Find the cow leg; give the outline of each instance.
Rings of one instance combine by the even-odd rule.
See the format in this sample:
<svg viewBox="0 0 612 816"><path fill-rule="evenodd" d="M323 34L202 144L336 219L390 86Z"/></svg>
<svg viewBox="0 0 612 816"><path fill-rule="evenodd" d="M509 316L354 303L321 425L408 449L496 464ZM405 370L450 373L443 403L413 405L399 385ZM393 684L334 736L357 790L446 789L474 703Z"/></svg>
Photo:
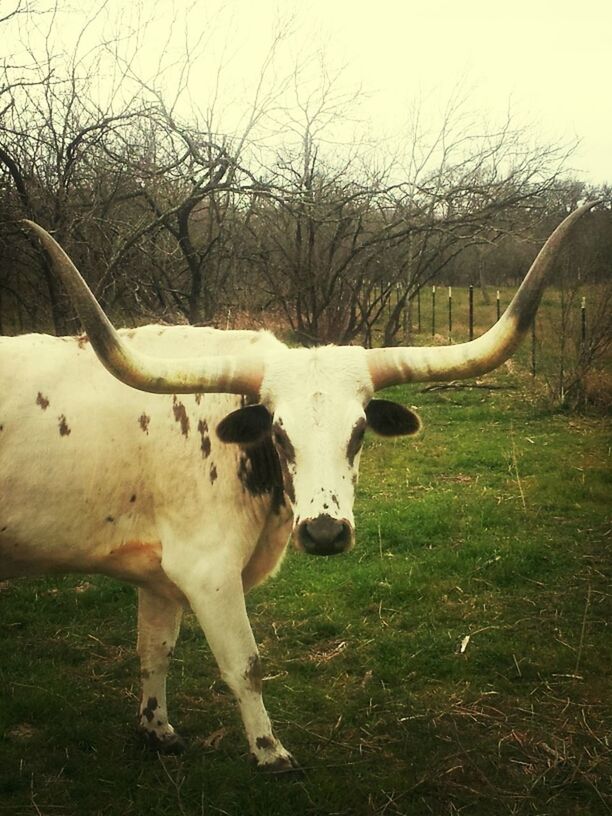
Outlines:
<svg viewBox="0 0 612 816"><path fill-rule="evenodd" d="M183 608L177 603L154 593L147 588L139 588L137 651L140 659L142 688L139 715L140 728L151 747L164 752L181 752L184 748L184 742L168 721L166 701L166 679L170 661L179 631Z"/></svg>
<svg viewBox="0 0 612 816"><path fill-rule="evenodd" d="M271 723L262 698L262 669L257 647L247 615L240 571L230 571L221 565L215 569L207 562L205 570L191 570L188 587L174 578L186 594L202 628L218 665L222 677L234 694L238 702L252 756L258 767L266 770L281 771L296 768L296 762L273 733Z"/></svg>

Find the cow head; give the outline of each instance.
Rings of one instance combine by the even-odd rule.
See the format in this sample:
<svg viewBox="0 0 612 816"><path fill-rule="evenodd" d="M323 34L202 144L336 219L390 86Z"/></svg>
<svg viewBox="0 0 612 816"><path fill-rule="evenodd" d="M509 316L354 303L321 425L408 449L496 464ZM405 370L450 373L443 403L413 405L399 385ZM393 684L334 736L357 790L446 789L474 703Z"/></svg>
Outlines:
<svg viewBox="0 0 612 816"><path fill-rule="evenodd" d="M294 540L297 547L311 554L332 555L348 551L354 544L353 504L361 450L366 427L383 436L411 435L419 430L420 422L415 413L395 403L372 398L373 389L365 349L348 347L325 347L316 349L290 349L267 359L258 404L242 408L228 415L218 426L217 433L222 441L246 446L257 444L267 437L271 438L280 462L285 493L292 507L294 520Z"/></svg>

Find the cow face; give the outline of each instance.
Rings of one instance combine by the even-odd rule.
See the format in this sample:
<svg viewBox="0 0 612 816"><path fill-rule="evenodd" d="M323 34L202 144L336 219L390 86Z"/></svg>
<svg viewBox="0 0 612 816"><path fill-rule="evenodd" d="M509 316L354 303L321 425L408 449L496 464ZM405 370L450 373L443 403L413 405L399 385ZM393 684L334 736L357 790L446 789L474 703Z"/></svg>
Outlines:
<svg viewBox="0 0 612 816"><path fill-rule="evenodd" d="M217 433L222 441L251 446L270 440L280 464L285 493L292 507L294 519L294 540L297 547L310 554L333 555L348 551L354 544L354 524L353 507L362 443L367 427L384 436L411 435L420 429L420 421L413 412L397 404L383 400L371 399L372 387L362 348L289 349L268 362L259 404L243 408L227 416L218 426Z"/></svg>

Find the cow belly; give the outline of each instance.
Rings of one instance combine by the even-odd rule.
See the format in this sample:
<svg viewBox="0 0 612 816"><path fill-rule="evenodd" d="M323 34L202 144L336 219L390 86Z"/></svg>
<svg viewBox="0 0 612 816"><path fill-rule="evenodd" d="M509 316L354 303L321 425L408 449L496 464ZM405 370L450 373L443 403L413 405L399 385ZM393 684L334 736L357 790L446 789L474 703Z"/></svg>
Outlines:
<svg viewBox="0 0 612 816"><path fill-rule="evenodd" d="M167 576L161 566L162 547L159 541L134 540L125 541L104 554L92 552L86 555L79 553L79 557L64 557L56 550L41 553L39 549L34 553L30 547L22 545L18 542L0 541L0 580L22 577L31 577L43 575L76 573L102 574L139 586L147 587L158 594L187 606L187 602L183 594Z"/></svg>

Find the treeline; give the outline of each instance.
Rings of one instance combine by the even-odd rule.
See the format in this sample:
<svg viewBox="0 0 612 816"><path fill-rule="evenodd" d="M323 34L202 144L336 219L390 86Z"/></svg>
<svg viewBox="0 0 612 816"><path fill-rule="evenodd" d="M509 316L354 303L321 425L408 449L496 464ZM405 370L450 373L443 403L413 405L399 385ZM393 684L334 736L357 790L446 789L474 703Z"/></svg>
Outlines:
<svg viewBox="0 0 612 816"><path fill-rule="evenodd" d="M52 53L18 67L6 60L0 85L0 334L42 330L63 334L79 331L78 323L45 258L20 230L19 221L29 217L50 231L71 256L105 308L118 322L129 324L158 320L226 325L229 311L274 313L303 342L370 342L375 324L385 345L406 341L404 311L419 289L430 283L490 285L515 284L521 280L543 239L568 211L587 198L611 195L566 177L567 150L558 146L534 146L523 132L512 129L509 122L495 131L468 130L451 107L434 136L425 139L416 127L407 133L401 157L383 162L362 144L331 151L325 139L326 128L343 116L343 108L331 84L322 84L316 95L281 113L268 96L255 98L249 119L238 132L221 132L213 115L191 117L154 84L142 82L125 68L106 103L101 103L95 81L109 52L107 48L58 61ZM571 280L597 282L609 279L612 254L611 212L604 207L590 213L563 262ZM276 131L263 147L257 129L273 108Z"/></svg>

